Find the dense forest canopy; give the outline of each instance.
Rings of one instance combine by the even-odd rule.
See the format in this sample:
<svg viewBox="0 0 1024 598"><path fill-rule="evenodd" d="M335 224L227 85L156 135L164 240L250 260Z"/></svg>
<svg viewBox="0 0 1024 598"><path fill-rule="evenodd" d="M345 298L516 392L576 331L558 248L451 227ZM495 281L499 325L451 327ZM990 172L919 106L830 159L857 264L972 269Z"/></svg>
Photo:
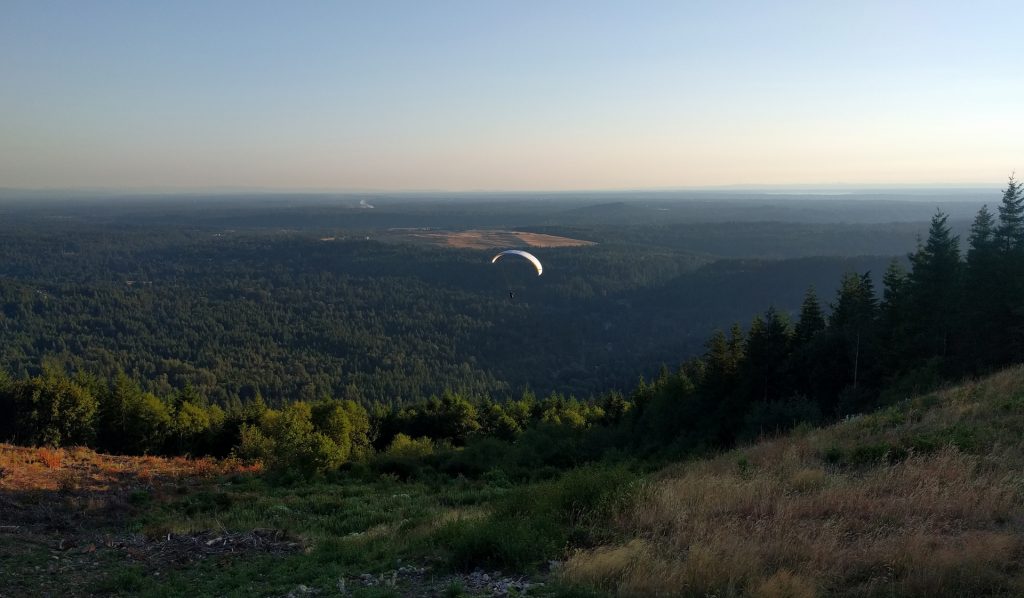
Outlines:
<svg viewBox="0 0 1024 598"><path fill-rule="evenodd" d="M353 200L262 198L249 205L227 198L214 201L157 199L116 201L4 203L0 234L0 367L19 375L38 374L44 363L111 376L122 370L154 392L167 393L190 384L217 402L260 395L270 403L343 395L365 402L404 403L451 389L503 399L530 388L543 394L554 391L585 396L630 385L638 375L698 353L711 330L743 319L769 302L785 313L794 313L808 285L830 296L842 271L871 271L878 279L891 256L909 251L924 222L832 224L810 223L645 221L645 215L662 203L583 204L579 197L553 201L434 202L432 210L408 200L388 207L388 199L371 198L375 208L353 208ZM532 215L534 224L519 228L597 242L585 247L533 249L550 266L541 279L527 282L510 302L507 276L489 264L490 250L451 249L421 242L397 225L430 223L442 219L495 226ZM799 214L822 201L781 202L773 211ZM893 220L905 219L909 204L925 215L926 207L905 202L890 205ZM706 204L678 204L681 210L715 215ZM380 228L362 228L371 213ZM718 207L727 215L741 202ZM281 220L306 226L283 229ZM537 224L561 219L566 225Z"/></svg>

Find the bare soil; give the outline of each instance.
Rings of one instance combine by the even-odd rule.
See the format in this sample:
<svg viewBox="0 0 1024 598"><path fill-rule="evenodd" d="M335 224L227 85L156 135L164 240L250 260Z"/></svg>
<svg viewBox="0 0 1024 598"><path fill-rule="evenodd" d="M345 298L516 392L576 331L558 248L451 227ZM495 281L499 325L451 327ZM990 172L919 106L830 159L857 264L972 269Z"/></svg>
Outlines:
<svg viewBox="0 0 1024 598"><path fill-rule="evenodd" d="M477 230L457 231L425 230L423 231L406 231L408 236L437 245L463 249L488 249L514 247L553 248L587 246L597 244L590 241L537 233L501 230Z"/></svg>
<svg viewBox="0 0 1024 598"><path fill-rule="evenodd" d="M0 444L0 568L5 572L0 596L53 595L87 595L113 563L137 564L151 573L215 556L229 556L244 553L283 553L302 549L298 542L273 530L256 530L242 534L208 532L186 537L171 534L147 535L128 532L126 524L141 508L209 485L224 475L249 475L259 470L236 462L201 459L105 456L84 448L65 449L29 448Z"/></svg>

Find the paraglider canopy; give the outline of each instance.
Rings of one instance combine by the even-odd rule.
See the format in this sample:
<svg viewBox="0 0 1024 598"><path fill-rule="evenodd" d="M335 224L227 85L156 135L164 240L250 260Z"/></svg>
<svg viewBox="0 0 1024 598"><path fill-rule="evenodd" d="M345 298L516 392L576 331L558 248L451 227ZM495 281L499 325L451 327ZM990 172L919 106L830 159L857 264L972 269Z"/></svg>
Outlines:
<svg viewBox="0 0 1024 598"><path fill-rule="evenodd" d="M525 251L519 250L507 250L499 253L492 260L492 264L495 263L504 256L509 255L515 255L520 256L530 261L536 269L538 277L542 274L543 268L541 262L533 255Z"/></svg>

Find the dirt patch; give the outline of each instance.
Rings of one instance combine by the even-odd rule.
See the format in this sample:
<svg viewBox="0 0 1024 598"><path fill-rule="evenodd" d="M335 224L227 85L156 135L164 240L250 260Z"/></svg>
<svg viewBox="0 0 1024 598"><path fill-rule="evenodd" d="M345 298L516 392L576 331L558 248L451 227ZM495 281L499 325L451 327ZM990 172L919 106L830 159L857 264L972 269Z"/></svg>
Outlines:
<svg viewBox="0 0 1024 598"><path fill-rule="evenodd" d="M283 555L303 550L303 543L297 538L291 537L281 530L265 529L256 529L248 532L207 531L191 534L169 534L155 538L147 538L142 535L133 535L108 543L109 547L125 551L132 559L148 563L158 567L169 564L181 566L213 557L222 557L234 555L258 553Z"/></svg>
<svg viewBox="0 0 1024 598"><path fill-rule="evenodd" d="M479 569L469 573L435 573L429 565L420 567L412 565L398 568L385 573L355 575L339 578L337 589L340 595L349 596L361 589L378 588L408 598L422 598L447 595L483 597L521 596L532 591L531 595L545 587L545 583L532 576L520 574L506 575L499 571L487 572ZM307 588L290 593L295 596L319 592L315 589Z"/></svg>
<svg viewBox="0 0 1024 598"><path fill-rule="evenodd" d="M154 538L128 533L126 523L149 504L188 494L229 474L252 474L259 469L228 460L114 456L99 454L85 448L56 449L19 447L0 444L0 562L5 564L7 578L0 588L0 596L51 595L71 596L88 595L114 563L140 563L148 572L183 565L213 556L228 558L234 555L258 553L281 554L301 550L299 542L275 530L254 530L250 532L205 532L184 536L172 535Z"/></svg>
<svg viewBox="0 0 1024 598"><path fill-rule="evenodd" d="M425 231L405 231L404 234L412 238L438 245L464 249L489 249L515 247L553 248L587 246L597 244L590 241L537 233L500 230L479 230L457 231L429 230Z"/></svg>

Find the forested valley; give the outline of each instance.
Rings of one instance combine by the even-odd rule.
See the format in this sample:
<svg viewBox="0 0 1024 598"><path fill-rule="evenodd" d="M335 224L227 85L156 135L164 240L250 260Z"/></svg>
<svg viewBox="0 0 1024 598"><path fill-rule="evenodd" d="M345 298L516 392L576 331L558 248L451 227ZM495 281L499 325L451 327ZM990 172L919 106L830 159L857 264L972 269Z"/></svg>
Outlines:
<svg viewBox="0 0 1024 598"><path fill-rule="evenodd" d="M824 255L778 259L728 258L671 247L662 223L644 244L625 242L622 227L577 227L572 233L598 245L533 250L549 266L543 277L490 264L492 251L438 247L390 231L230 229L160 227L154 220L130 228L113 223L36 221L4 232L0 289L4 412L0 438L31 445L88 445L119 454L230 454L319 472L368 459L409 476L412 456L437 455L435 465L451 473L480 475L505 463L508 475L527 476L600 458L610 450L646 454L682 454L719 447L805 422L815 423L863 411L951 379L1010 364L1022 349L1021 261L1024 244L1020 187L1012 178L996 211L981 208L969 230L965 251L942 210L907 257ZM736 223L735 231L756 228L756 223Z"/></svg>

